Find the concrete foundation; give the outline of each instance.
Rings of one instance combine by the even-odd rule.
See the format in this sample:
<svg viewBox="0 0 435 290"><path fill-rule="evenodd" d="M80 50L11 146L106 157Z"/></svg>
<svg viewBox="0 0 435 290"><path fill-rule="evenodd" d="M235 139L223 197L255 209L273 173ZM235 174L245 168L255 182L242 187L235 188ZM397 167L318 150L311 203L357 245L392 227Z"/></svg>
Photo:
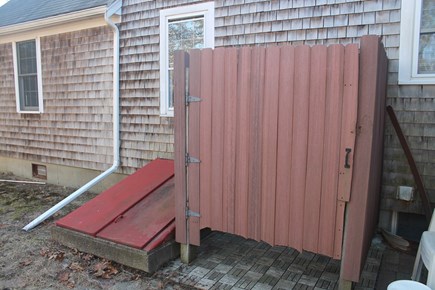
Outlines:
<svg viewBox="0 0 435 290"><path fill-rule="evenodd" d="M70 187L75 188L79 188L103 172L95 170L74 167L51 164L11 158L3 157L0 156L0 172L9 172L20 177L41 181L46 181L47 183ZM101 192L117 183L127 176L126 175L114 173L92 188L90 191L96 193ZM32 177L32 164L38 164L45 165L47 169L47 181Z"/></svg>

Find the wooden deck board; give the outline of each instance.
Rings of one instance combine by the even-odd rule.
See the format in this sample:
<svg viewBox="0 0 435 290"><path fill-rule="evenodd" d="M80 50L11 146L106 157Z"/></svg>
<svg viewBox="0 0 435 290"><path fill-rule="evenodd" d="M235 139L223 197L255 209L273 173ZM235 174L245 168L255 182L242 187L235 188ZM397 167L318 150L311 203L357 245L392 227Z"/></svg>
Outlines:
<svg viewBox="0 0 435 290"><path fill-rule="evenodd" d="M57 226L67 228L94 236L101 230L157 188L164 183L174 175L174 164L172 160L157 159L120 182L106 191L99 195L68 215L56 222Z"/></svg>
<svg viewBox="0 0 435 290"><path fill-rule="evenodd" d="M98 233L97 237L109 240L136 248L142 248L152 241L155 236L159 234L162 230L172 222L175 216L174 181L172 178L125 213L118 217L114 222L110 224Z"/></svg>

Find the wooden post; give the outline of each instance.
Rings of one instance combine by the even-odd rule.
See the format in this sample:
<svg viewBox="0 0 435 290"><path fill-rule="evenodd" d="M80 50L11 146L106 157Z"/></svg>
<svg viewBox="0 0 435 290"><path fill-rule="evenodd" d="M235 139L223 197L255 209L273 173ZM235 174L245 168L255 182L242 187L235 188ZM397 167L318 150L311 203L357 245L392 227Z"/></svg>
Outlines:
<svg viewBox="0 0 435 290"><path fill-rule="evenodd" d="M386 92L387 59L379 36L364 36L361 39L360 52L359 89L357 127L357 134L355 148L354 163L350 201L347 206L340 279L341 289L346 289L351 281L358 282L360 278L360 274L366 258L376 226L377 221L382 169L383 136Z"/></svg>
<svg viewBox="0 0 435 290"><path fill-rule="evenodd" d="M175 130L175 180L176 232L176 242L183 244L188 244L187 235L186 204L187 191L186 176L187 175L185 162L186 156L186 73L186 69L189 60L187 53L180 51L175 52L174 79L174 90L175 116L175 122L174 126Z"/></svg>

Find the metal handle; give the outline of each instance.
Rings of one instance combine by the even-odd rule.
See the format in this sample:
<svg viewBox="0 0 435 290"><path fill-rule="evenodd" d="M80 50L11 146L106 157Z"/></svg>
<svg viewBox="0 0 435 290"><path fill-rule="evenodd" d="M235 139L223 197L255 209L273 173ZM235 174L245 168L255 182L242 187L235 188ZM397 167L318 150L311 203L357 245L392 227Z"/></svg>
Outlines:
<svg viewBox="0 0 435 290"><path fill-rule="evenodd" d="M350 168L349 160L349 156L352 150L351 148L346 148L345 151L346 151L345 162L344 167L346 168Z"/></svg>

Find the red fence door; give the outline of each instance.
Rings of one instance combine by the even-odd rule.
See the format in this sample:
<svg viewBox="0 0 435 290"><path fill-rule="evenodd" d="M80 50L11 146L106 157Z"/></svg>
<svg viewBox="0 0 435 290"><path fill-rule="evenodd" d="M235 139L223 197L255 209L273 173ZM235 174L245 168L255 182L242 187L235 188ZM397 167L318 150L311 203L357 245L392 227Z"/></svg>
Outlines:
<svg viewBox="0 0 435 290"><path fill-rule="evenodd" d="M341 258L345 203L349 201L352 176L358 97L358 45L332 45L328 46L285 46L203 49L177 53L175 68L175 97L177 213L177 242L198 245L200 244L199 229L208 227L277 245L282 245L313 252L336 258Z"/></svg>

